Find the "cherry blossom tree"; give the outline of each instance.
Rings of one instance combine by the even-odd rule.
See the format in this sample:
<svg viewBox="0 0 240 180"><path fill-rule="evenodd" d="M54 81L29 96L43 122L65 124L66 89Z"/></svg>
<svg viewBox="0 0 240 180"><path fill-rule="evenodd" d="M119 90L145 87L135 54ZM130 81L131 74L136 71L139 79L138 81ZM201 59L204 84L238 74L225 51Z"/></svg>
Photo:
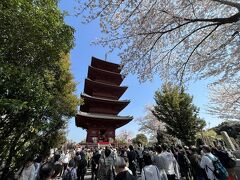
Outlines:
<svg viewBox="0 0 240 180"><path fill-rule="evenodd" d="M131 143L131 140L133 136L133 133L130 131L125 130L121 130L118 134L117 132L116 139L116 141L119 143L126 144Z"/></svg>
<svg viewBox="0 0 240 180"><path fill-rule="evenodd" d="M226 119L229 120L235 119L236 120L240 120L240 84L236 82L237 83L228 82L218 87L212 86L211 87L212 92L211 99L211 103L209 110L210 113L216 115L220 118Z"/></svg>
<svg viewBox="0 0 240 180"><path fill-rule="evenodd" d="M134 73L138 74L139 80L144 81L152 78L154 73L158 73L162 78L182 84L190 79L197 79L213 77L215 85L224 87L226 82L233 84L240 82L239 73L240 65L239 61L240 55L240 38L239 34L240 28L240 2L236 0L151 0L87 0L80 8L80 14L84 14L87 23L97 18L100 18L100 24L103 35L100 39L96 40L95 43L108 47L112 50L119 48L121 61L124 73Z"/></svg>
<svg viewBox="0 0 240 180"><path fill-rule="evenodd" d="M145 112L145 116L137 118L136 121L138 122L140 129L139 127L139 131L147 134L150 135L150 141L156 143L156 142L160 144L165 143L169 144L173 144L180 141L177 138L172 136L167 133L166 125L164 122L160 121L153 115L152 111L154 110L154 106L152 105L147 105L145 108L146 114Z"/></svg>
<svg viewBox="0 0 240 180"><path fill-rule="evenodd" d="M150 138L156 138L159 131L166 131L165 124L157 119L153 114L152 112L154 108L152 105L147 105L145 108L146 114L145 112L145 116L137 118L136 121L137 121L140 128L139 127L139 131L143 132L144 133L148 134L152 137Z"/></svg>
<svg viewBox="0 0 240 180"><path fill-rule="evenodd" d="M130 72L139 74L140 80L145 80L152 77L152 73L157 72L164 76L176 76L181 80L183 76L190 77L193 73L200 77L206 77L220 75L220 80L228 79L237 74L239 67L239 37L240 3L236 0L182 0L178 1L174 0L155 0L151 1L147 0L88 0L85 5L83 10L88 9L89 16L86 16L86 21L88 22L95 18L100 17L100 24L104 36L96 42L104 46L109 45L110 49L122 48L120 55L126 73Z"/></svg>

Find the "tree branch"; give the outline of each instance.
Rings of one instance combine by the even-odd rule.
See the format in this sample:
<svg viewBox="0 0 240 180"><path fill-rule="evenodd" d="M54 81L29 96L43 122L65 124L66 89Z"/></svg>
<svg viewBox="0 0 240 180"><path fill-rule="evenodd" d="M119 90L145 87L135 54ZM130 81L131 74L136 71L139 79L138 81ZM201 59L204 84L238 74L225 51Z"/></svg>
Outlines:
<svg viewBox="0 0 240 180"><path fill-rule="evenodd" d="M115 28L112 30L117 30L119 28L125 23L129 20L129 18L133 17L132 16L136 11L139 7L143 1L144 0L141 0L137 5L127 17Z"/></svg>
<svg viewBox="0 0 240 180"><path fill-rule="evenodd" d="M213 26L218 25L218 23L211 23L213 24L208 24L204 26L202 26L194 30L188 34L184 37L170 49L169 49L167 53L164 57L164 58L169 55L170 57L172 52L179 44L180 44L192 35L198 31L205 28ZM156 64L156 65L161 62L161 60Z"/></svg>
<svg viewBox="0 0 240 180"><path fill-rule="evenodd" d="M194 22L218 22L222 24L225 24L232 23L236 22L240 20L240 12L237 13L229 17L225 18L210 18L212 19L199 18L195 19L183 18L185 21L189 21L193 23Z"/></svg>
<svg viewBox="0 0 240 180"><path fill-rule="evenodd" d="M236 3L231 1L223 0L211 0L217 2L218 2L218 3L226 5L237 8L240 12L240 3Z"/></svg>
<svg viewBox="0 0 240 180"><path fill-rule="evenodd" d="M160 34L158 33L164 34L175 30L180 28L181 27L190 23L193 23L191 22L186 22L184 23L179 25L175 27L168 30L162 31L156 31L150 32L138 33L138 35L155 34Z"/></svg>
<svg viewBox="0 0 240 180"><path fill-rule="evenodd" d="M180 79L180 83L181 85L183 81L184 71L185 73L186 66L190 59L193 54L200 45L214 32L219 26L219 25L220 24L216 25L216 27L206 36L197 44L188 57L189 58L185 61L187 62L184 62L180 69L177 71L177 75L182 68L183 68Z"/></svg>
<svg viewBox="0 0 240 180"><path fill-rule="evenodd" d="M117 6L112 14L111 18L110 18L109 22L112 22L112 20L114 16L122 4L123 2L122 0Z"/></svg>

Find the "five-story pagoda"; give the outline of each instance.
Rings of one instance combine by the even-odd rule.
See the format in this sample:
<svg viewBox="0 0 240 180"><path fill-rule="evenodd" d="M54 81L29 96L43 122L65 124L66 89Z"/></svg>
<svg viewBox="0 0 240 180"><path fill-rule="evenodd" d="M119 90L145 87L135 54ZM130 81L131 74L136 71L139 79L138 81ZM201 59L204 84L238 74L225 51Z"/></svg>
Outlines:
<svg viewBox="0 0 240 180"><path fill-rule="evenodd" d="M98 143L103 144L114 143L115 137L115 130L120 127L126 124L132 120L132 116L118 116L119 112L125 108L130 102L129 100L119 100L128 87L124 86L120 86L124 78L120 73L121 72L121 68L119 64L117 64L105 61L92 57L91 64L88 69L88 75L85 80L85 84L84 91L81 96L84 100L84 104L80 106L80 110L76 116L75 121L77 127L81 127L87 130L87 134L86 143Z"/></svg>

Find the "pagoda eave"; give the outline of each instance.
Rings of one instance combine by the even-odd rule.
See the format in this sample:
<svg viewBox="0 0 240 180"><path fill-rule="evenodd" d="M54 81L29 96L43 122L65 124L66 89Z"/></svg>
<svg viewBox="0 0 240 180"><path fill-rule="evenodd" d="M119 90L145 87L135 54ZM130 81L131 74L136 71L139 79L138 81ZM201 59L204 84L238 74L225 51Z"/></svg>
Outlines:
<svg viewBox="0 0 240 180"><path fill-rule="evenodd" d="M130 102L130 100L114 100L106 98L97 97L89 95L85 93L82 93L81 96L82 98L96 101L105 102L116 104L127 104L127 106Z"/></svg>
<svg viewBox="0 0 240 180"><path fill-rule="evenodd" d="M105 70L90 66L89 65L88 74L88 78L92 79L91 80L105 83L107 79L107 82L111 82L116 85L120 85L124 79L124 78L121 74Z"/></svg>
<svg viewBox="0 0 240 180"><path fill-rule="evenodd" d="M95 57L92 57L91 66L93 67L100 68L105 70L110 71L117 73L120 73L121 71L121 66L118 64L117 64L110 62L104 61Z"/></svg>
<svg viewBox="0 0 240 180"><path fill-rule="evenodd" d="M93 96L102 97L108 97L104 94L106 94L106 92L109 92L110 95L112 91L112 95L107 98L115 99L113 100L119 99L122 95L127 89L127 86L118 86L106 84L101 82L93 81L88 78L86 79L85 80L85 84L84 91L85 93Z"/></svg>
<svg viewBox="0 0 240 180"><path fill-rule="evenodd" d="M84 101L84 105L80 106L80 111L92 113L98 113L111 114L116 115L126 107L130 102L129 100L113 100L104 98L100 98L88 95L84 93L80 95L82 96L81 97Z"/></svg>
<svg viewBox="0 0 240 180"><path fill-rule="evenodd" d="M88 129L89 126L93 127L94 126L98 127L102 126L106 127L107 126L113 126L116 128L118 128L126 124L132 120L134 118L130 116L117 116L105 114L90 113L82 112L81 111L76 115L75 119L76 125L77 127L81 127L85 129ZM92 123L89 123L90 122Z"/></svg>

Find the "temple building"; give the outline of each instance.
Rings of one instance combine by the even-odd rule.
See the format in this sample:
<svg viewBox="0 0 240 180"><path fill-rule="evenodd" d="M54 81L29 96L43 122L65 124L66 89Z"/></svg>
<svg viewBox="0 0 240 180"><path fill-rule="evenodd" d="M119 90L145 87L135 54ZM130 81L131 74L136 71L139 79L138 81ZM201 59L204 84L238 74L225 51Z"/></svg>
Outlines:
<svg viewBox="0 0 240 180"><path fill-rule="evenodd" d="M119 100L124 93L128 88L125 86L120 86L124 78L120 73L121 72L121 68L119 64L117 64L105 61L92 57L91 64L88 69L88 75L85 81L84 91L81 95L81 97L84 101L84 104L80 106L80 110L76 116L75 120L76 126L87 130L87 134L86 143L114 143L115 139L115 130L131 121L133 118L130 116L118 116L119 112L123 110L130 102L129 100Z"/></svg>

